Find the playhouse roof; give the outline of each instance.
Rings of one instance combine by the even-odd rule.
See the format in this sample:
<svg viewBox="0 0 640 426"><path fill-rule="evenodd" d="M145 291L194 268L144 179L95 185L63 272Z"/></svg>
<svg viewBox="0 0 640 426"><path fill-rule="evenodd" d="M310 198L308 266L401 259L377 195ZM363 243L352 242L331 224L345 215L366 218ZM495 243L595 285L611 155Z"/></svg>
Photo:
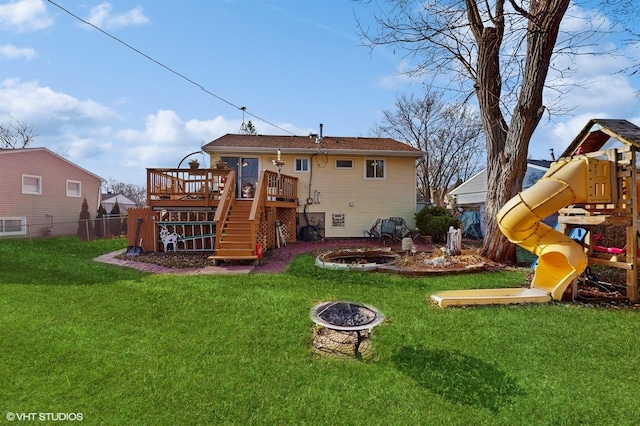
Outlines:
<svg viewBox="0 0 640 426"><path fill-rule="evenodd" d="M601 149L610 138L614 138L623 144L633 146L640 149L640 128L627 120L619 119L591 119L563 153L561 157L568 157L576 154L580 147L583 153L593 152Z"/></svg>

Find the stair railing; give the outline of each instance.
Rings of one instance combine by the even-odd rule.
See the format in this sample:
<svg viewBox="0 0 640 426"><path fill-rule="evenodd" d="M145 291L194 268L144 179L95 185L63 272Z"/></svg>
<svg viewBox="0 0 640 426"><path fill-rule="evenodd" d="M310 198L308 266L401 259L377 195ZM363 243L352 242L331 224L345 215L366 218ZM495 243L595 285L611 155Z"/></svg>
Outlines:
<svg viewBox="0 0 640 426"><path fill-rule="evenodd" d="M249 221L251 232L252 254L256 255L257 233L262 213L264 209L265 202L267 195L267 180L266 178L267 170L263 170L260 174L250 212L249 217Z"/></svg>
<svg viewBox="0 0 640 426"><path fill-rule="evenodd" d="M226 176L227 180L223 191L221 195L219 204L215 214L214 220L216 224L216 232L215 243L216 251L220 246L220 242L222 238L222 232L230 210L236 197L236 186L235 171L231 169Z"/></svg>

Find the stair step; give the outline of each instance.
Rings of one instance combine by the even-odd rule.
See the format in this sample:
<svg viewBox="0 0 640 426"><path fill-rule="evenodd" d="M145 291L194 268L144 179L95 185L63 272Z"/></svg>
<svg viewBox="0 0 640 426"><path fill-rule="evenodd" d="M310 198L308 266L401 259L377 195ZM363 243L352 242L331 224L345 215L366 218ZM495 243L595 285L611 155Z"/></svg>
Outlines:
<svg viewBox="0 0 640 426"><path fill-rule="evenodd" d="M225 259L229 259L233 257L242 256L255 256L252 250L248 249L217 249L215 256Z"/></svg>
<svg viewBox="0 0 640 426"><path fill-rule="evenodd" d="M239 256L227 256L213 255L206 258L209 260L251 260L259 258L255 255Z"/></svg>
<svg viewBox="0 0 640 426"><path fill-rule="evenodd" d="M249 242L243 241L221 241L220 244L220 249L247 249L251 250L252 249L252 245L250 241Z"/></svg>
<svg viewBox="0 0 640 426"><path fill-rule="evenodd" d="M251 231L250 227L245 226L243 227L235 226L231 225L233 226L228 226L223 228L221 232L223 234L222 235L227 234L231 234L250 235Z"/></svg>
<svg viewBox="0 0 640 426"><path fill-rule="evenodd" d="M244 239L252 237L251 236L251 232L247 230L242 230L226 229L221 233L221 237L227 239L240 238Z"/></svg>

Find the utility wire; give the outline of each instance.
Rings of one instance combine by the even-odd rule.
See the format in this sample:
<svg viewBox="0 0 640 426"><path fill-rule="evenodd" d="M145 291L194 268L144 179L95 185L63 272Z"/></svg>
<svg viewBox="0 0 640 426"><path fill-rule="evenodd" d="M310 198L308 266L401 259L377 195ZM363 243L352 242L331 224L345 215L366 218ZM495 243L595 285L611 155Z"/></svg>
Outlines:
<svg viewBox="0 0 640 426"><path fill-rule="evenodd" d="M279 129L296 137L296 135L290 131L283 128L246 110L246 107L239 106L230 101L219 96L207 89L202 85L189 78L183 74L166 65L108 32L82 18L58 4L52 0L46 0L50 3L71 16L87 25L92 27L107 36L116 41L163 68L202 90L202 91L231 106L242 111L252 117L269 125Z"/></svg>

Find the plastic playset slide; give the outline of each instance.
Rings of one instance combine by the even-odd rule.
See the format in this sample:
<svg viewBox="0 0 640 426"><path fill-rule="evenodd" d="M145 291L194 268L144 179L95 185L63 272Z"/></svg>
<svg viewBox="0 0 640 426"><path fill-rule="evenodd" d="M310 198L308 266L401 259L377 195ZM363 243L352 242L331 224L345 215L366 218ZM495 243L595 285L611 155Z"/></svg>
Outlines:
<svg viewBox="0 0 640 426"><path fill-rule="evenodd" d="M497 216L498 225L502 233L511 241L538 256L538 261L530 288L480 289L443 291L432 295L431 299L441 307L469 305L529 303L546 303L552 299L559 300L570 283L582 274L587 265L588 260L582 246L566 235L543 223L542 220L566 206L587 201L589 184L589 160L583 156L554 162L547 173L533 186L515 196L502 207Z"/></svg>

